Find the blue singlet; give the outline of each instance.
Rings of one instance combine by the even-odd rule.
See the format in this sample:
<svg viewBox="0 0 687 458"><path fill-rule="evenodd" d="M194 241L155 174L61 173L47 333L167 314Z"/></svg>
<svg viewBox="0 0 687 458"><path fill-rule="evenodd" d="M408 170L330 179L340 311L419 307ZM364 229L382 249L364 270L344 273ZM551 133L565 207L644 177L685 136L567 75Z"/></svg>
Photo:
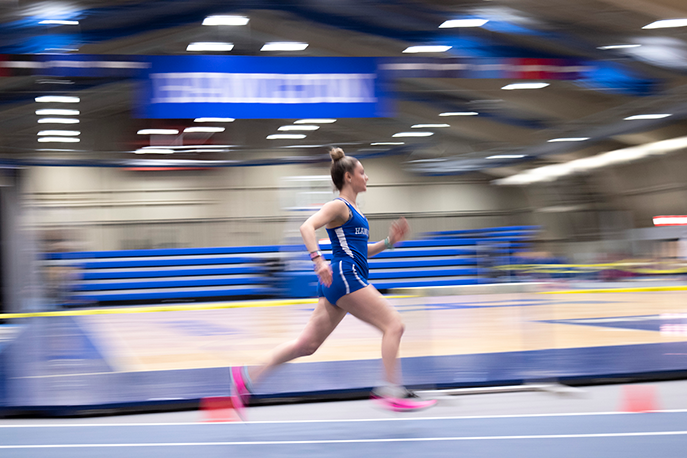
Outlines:
<svg viewBox="0 0 687 458"><path fill-rule="evenodd" d="M349 209L351 216L347 222L340 226L332 229L326 229L331 242L332 250L331 264L332 270L332 283L328 288L320 283L318 287L319 296L323 296L334 306L341 297L356 291L368 285L368 265L367 258L369 234L369 225L367 219L348 202L340 197L336 199L343 201Z"/></svg>

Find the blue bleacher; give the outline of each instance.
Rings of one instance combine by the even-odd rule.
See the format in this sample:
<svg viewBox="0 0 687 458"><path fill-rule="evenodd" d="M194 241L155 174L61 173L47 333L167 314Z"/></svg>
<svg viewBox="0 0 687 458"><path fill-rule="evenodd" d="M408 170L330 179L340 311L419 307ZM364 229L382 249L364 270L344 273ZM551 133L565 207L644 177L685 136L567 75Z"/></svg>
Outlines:
<svg viewBox="0 0 687 458"><path fill-rule="evenodd" d="M184 300L213 300L237 298L282 297L311 297L316 295L317 278L310 268L303 245L268 245L262 246L196 248L50 253L45 255L48 262L65 264L75 267L79 273L71 288L74 304L96 304L133 303ZM494 260L507 264L513 252L525 248L539 228L535 226L509 226L500 228L425 233L422 239L403 241L393 250L387 250L369 259L370 281L383 293L396 288L466 285L492 281ZM323 241L320 246L326 259L332 258L329 241ZM306 259L295 268L287 267L289 260Z"/></svg>
<svg viewBox="0 0 687 458"><path fill-rule="evenodd" d="M279 258L280 246L265 246L163 249L54 253L45 254L48 262L67 264L78 269L79 275L71 287L71 302L75 304L146 302L154 302L174 300L210 300L222 298L265 297L273 296L275 290L271 276L273 265Z"/></svg>

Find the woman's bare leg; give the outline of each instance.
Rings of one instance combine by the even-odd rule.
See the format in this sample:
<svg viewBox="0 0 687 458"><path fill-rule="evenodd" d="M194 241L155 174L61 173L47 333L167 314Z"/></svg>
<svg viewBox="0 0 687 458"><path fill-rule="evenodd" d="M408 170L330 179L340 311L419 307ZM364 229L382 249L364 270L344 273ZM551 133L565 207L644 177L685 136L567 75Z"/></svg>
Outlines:
<svg viewBox="0 0 687 458"><path fill-rule="evenodd" d="M299 357L311 355L316 351L346 315L346 311L329 303L325 298L321 297L303 331L295 340L277 346L270 354L264 364L248 368L249 377L254 383L264 375L279 365Z"/></svg>
<svg viewBox="0 0 687 458"><path fill-rule="evenodd" d="M401 385L400 375L398 369L397 358L400 345L400 341L404 331L404 326L400 315L378 291L371 284L364 288L342 297L338 302L339 307L361 320L379 329L382 333L382 359L387 382L393 385Z"/></svg>

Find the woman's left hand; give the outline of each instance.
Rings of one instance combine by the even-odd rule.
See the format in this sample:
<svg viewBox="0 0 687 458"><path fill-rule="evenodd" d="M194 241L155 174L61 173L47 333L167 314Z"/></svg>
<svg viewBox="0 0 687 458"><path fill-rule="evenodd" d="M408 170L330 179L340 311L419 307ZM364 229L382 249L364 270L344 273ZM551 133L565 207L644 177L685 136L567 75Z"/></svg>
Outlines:
<svg viewBox="0 0 687 458"><path fill-rule="evenodd" d="M409 224L405 218L402 217L397 220L393 222L390 228L389 233L389 240L392 245L404 239L408 234L410 230Z"/></svg>

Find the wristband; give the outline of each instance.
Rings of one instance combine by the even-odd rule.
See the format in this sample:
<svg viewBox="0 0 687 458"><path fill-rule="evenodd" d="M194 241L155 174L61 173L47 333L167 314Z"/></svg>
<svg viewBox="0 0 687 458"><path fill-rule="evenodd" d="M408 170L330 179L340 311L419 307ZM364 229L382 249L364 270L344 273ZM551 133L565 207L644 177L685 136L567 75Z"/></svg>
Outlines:
<svg viewBox="0 0 687 458"><path fill-rule="evenodd" d="M314 251L309 253L310 257L310 258L313 262L317 257L321 257L322 255L322 253L318 250Z"/></svg>
<svg viewBox="0 0 687 458"><path fill-rule="evenodd" d="M386 247L388 249L393 250L394 247L393 246L390 242L390 240L388 236L384 239L385 248Z"/></svg>

